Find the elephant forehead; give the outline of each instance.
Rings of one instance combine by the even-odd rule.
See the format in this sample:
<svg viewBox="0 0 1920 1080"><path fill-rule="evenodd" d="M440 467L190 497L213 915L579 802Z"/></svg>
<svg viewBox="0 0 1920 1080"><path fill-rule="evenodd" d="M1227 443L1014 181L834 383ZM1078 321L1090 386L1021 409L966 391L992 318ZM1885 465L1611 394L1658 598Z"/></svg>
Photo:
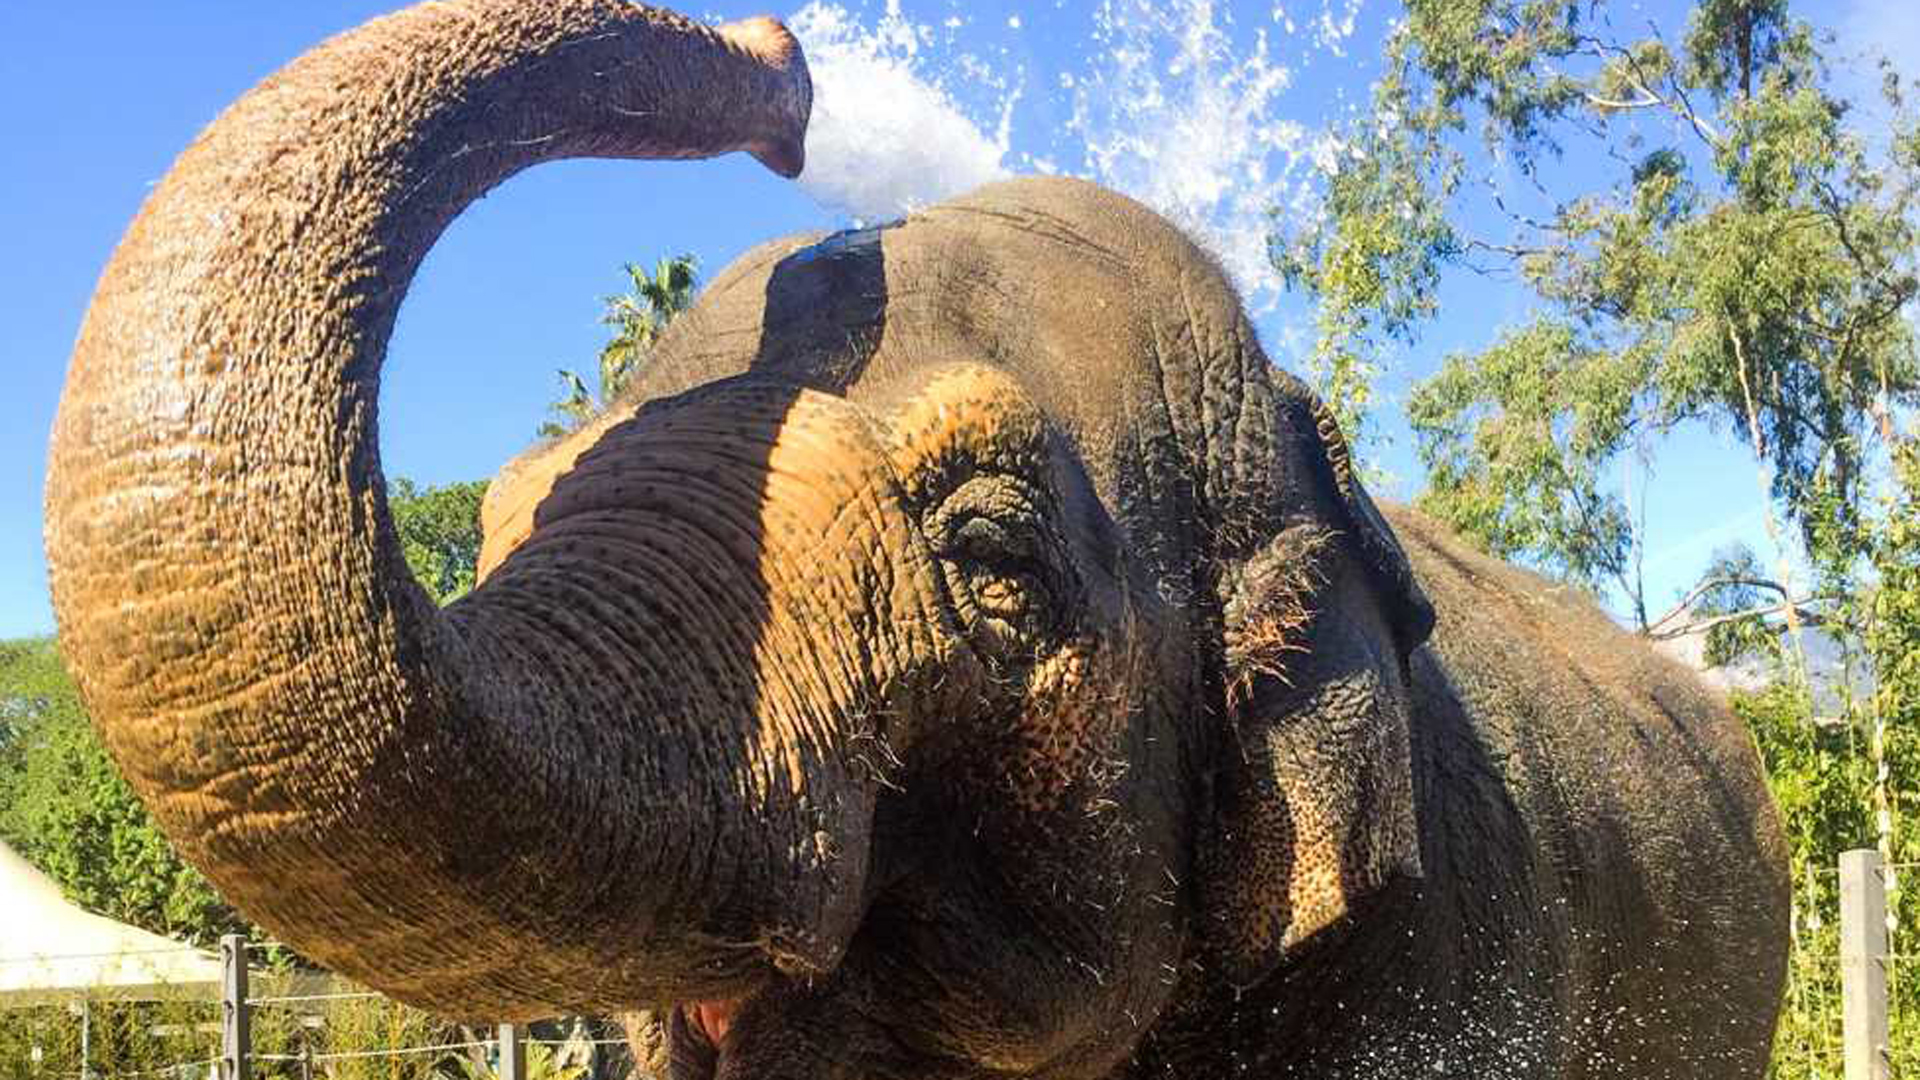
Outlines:
<svg viewBox="0 0 1920 1080"><path fill-rule="evenodd" d="M1092 490L1141 548L1154 552L1152 573L1178 577L1191 554L1173 523L1238 513L1229 506L1268 504L1276 451L1274 379L1231 285L1212 260L1170 223L1138 203L1085 182L1032 178L996 185L882 228L775 241L749 252L716 277L693 308L672 323L629 388L634 401L659 398L747 372L846 398L885 418L924 383L928 368L968 363L1004 370L1079 458ZM526 499L515 481L503 484L491 521ZM543 471L523 462L512 473Z"/></svg>

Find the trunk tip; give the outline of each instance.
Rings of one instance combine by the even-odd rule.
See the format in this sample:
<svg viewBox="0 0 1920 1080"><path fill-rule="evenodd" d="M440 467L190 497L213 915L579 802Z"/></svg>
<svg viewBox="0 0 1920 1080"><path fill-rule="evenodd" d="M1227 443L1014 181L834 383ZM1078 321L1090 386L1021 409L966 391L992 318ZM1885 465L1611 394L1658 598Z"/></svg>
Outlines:
<svg viewBox="0 0 1920 1080"><path fill-rule="evenodd" d="M796 179L805 167L805 154L804 141L797 139L783 139L772 142L757 144L749 147L749 152L766 167L786 179Z"/></svg>
<svg viewBox="0 0 1920 1080"><path fill-rule="evenodd" d="M770 99L774 120L772 133L747 144L746 149L765 166L786 179L796 178L805 165L805 134L810 118L812 91L809 69L800 43L783 23L771 16L757 16L719 26L717 33L733 48L753 58L780 82Z"/></svg>

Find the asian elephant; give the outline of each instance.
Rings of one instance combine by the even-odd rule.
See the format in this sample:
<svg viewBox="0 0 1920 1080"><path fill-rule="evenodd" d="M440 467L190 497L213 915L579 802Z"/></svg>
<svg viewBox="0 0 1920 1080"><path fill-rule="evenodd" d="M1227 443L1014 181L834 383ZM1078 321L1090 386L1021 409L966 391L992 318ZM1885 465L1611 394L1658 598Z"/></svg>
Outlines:
<svg viewBox="0 0 1920 1080"><path fill-rule="evenodd" d="M110 750L178 848L255 921L330 967L409 1002L477 1019L629 1010L642 1060L675 1078L1759 1077L1783 981L1787 894L1781 833L1751 745L1722 704L1586 604L1468 550L1416 513L1375 509L1324 407L1267 359L1229 283L1201 250L1145 207L1080 181L1006 182L880 228L779 241L742 257L662 339L628 401L577 435L512 465L489 496L482 586L437 610L407 573L385 499L375 422L379 368L396 312L421 257L460 208L521 168L563 156L694 158L744 149L786 176L800 172L811 87L796 42L770 19L712 29L619 0L447 0L378 20L297 60L222 114L156 188L107 267L77 343L51 447L47 539L62 642Z"/></svg>

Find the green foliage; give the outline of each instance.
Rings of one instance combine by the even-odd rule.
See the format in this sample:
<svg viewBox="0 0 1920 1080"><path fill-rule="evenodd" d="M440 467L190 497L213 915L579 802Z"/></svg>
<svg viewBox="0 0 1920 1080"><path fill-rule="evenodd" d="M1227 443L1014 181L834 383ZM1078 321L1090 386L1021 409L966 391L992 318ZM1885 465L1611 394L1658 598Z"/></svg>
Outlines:
<svg viewBox="0 0 1920 1080"><path fill-rule="evenodd" d="M1618 583L1645 617L1634 566L1630 509L1606 478L1622 454L1642 453L1679 424L1702 421L1734 432L1762 464L1767 491L1811 545L1817 528L1853 534L1882 418L1920 403L1920 367L1901 308L1918 293L1920 132L1891 73L1882 88L1896 122L1887 152L1874 155L1830 81L1815 33L1779 0L1704 0L1679 40L1615 38L1587 4L1538 0L1409 0L1407 20L1392 35L1372 114L1355 127L1326 182L1326 214L1297 235L1275 237L1275 260L1288 279L1318 299L1320 335L1312 371L1346 423L1359 424L1383 342L1412 339L1446 269L1459 265L1516 275L1537 297L1537 314L1481 352L1456 355L1413 395L1410 412L1432 483L1424 505L1491 549L1581 581ZM1459 222L1504 221L1508 236L1474 236ZM1510 162L1522 183L1503 187L1491 175ZM1578 168L1553 168L1568 147L1578 149ZM1511 204L1525 198L1545 206L1531 215Z"/></svg>
<svg viewBox="0 0 1920 1080"><path fill-rule="evenodd" d="M1584 583L1609 578L1628 582L1633 529L1622 502L1601 485L1602 467L1620 451L1632 432L1634 392L1644 378L1646 357L1637 353L1599 354L1565 323L1544 320L1505 335L1483 354L1449 356L1440 372L1420 387L1409 406L1410 423L1425 436L1429 486L1421 505L1504 558L1526 558Z"/></svg>
<svg viewBox="0 0 1920 1080"><path fill-rule="evenodd" d="M1768 771L1771 788L1780 810L1795 863L1812 871L1811 884L1802 883L1802 896L1812 896L1813 903L1800 903L1804 910L1830 910L1837 899L1832 871L1842 851L1873 846L1875 829L1869 804L1859 796L1872 782L1871 770L1864 754L1856 753L1858 731L1839 717L1824 723L1809 723L1813 708L1807 689L1782 680L1759 692L1733 694L1734 708L1754 737Z"/></svg>
<svg viewBox="0 0 1920 1080"><path fill-rule="evenodd" d="M51 639L0 643L0 711L9 732L4 754L0 754L0 836L58 883L72 900L93 911L160 933L204 944L247 926L199 874L175 855L100 745Z"/></svg>
<svg viewBox="0 0 1920 1080"><path fill-rule="evenodd" d="M1778 1080L1841 1075L1838 1032L1838 900L1835 867L1840 852L1859 845L1864 834L1856 788L1863 779L1859 761L1848 752L1848 731L1838 727L1819 728L1808 723L1812 704L1804 688L1782 682L1757 694L1734 694L1734 710L1753 734L1769 776L1769 785L1780 808L1788 842L1792 888L1791 945L1787 994L1768 1075Z"/></svg>
<svg viewBox="0 0 1920 1080"><path fill-rule="evenodd" d="M445 1080L457 1074L459 1057L456 1051L435 1051L380 1055L380 1051L455 1045L463 1041L461 1028L425 1012L382 997L327 1001L320 1027L303 1029L294 1040L293 1054L319 1058L331 1080ZM276 1019L283 1028L298 1016L284 1013ZM282 1075L305 1076L293 1068Z"/></svg>
<svg viewBox="0 0 1920 1080"><path fill-rule="evenodd" d="M15 781L32 743L32 736L48 718L82 714L77 689L67 675L51 639L25 639L0 642L0 785ZM14 790L0 786L0 808L14 803Z"/></svg>
<svg viewBox="0 0 1920 1080"><path fill-rule="evenodd" d="M1815 723L1807 690L1788 679L1757 693L1733 695L1735 712L1748 726L1764 761L1788 840L1793 892L1789 984L1770 1075L1781 1080L1840 1075L1837 860L1844 850L1875 847L1879 829L1873 796L1877 769L1868 745L1872 716L1865 710ZM1910 829L1894 830L1887 854L1892 862L1909 868L1894 875L1889 900L1896 928L1891 951L1899 956L1911 952L1911 936L1920 926L1920 891L1902 885L1920 859L1920 841ZM1920 1067L1920 972L1908 963L1891 967L1892 1059L1905 1068ZM1920 782L1920 746L1908 724L1887 756L1887 786L1909 801Z"/></svg>
<svg viewBox="0 0 1920 1080"><path fill-rule="evenodd" d="M0 1080L44 1080L81 1074L81 1013L84 1008L88 1027L87 1070L94 1077L162 1076L203 1077L220 1053L219 1002L184 994L166 1000L149 1002L74 999L71 1003L0 1012ZM462 1080L460 1051L444 1048L463 1042L459 1028L422 1011L370 995L315 1003L256 1007L252 1014L253 1075L264 1080ZM574 1080L550 1074L547 1080Z"/></svg>
<svg viewBox="0 0 1920 1080"><path fill-rule="evenodd" d="M1269 241L1269 255L1289 289L1301 288L1319 297L1314 348L1307 358L1307 377L1352 441L1363 442L1383 352L1393 342L1410 343L1418 322L1434 314L1440 264L1458 252L1458 241L1438 202L1425 190L1420 155L1380 126L1360 128L1339 169L1329 177L1325 218L1319 229L1291 237L1277 232Z"/></svg>
<svg viewBox="0 0 1920 1080"><path fill-rule="evenodd" d="M560 437L580 428L617 400L658 338L676 316L691 306L696 286L696 259L689 253L659 260L651 274L632 263L622 267L629 278L628 292L605 297L602 322L613 329L614 335L602 348L598 357L598 390L597 395L579 374L567 368L558 372L565 395L548 406L553 418L542 424L539 433L542 437Z"/></svg>
<svg viewBox="0 0 1920 1080"><path fill-rule="evenodd" d="M567 1061L570 1056L568 1047L557 1048L543 1043L530 1043L525 1046L525 1070L523 1074L528 1080L579 1080L590 1072L588 1065ZM502 1074L498 1061L492 1058L481 1060L471 1057L453 1058L455 1067L447 1072L448 1080L497 1080Z"/></svg>
<svg viewBox="0 0 1920 1080"><path fill-rule="evenodd" d="M1844 539L1823 527L1811 561L1831 566L1848 560L1832 551L1861 552L1869 565L1847 591L1825 597L1821 620L1843 649L1843 676L1825 688L1829 702L1816 703L1804 674L1788 666L1782 679L1760 693L1735 695L1734 707L1755 738L1785 824L1794 884L1792 977L1771 1075L1779 1078L1838 1075L1837 862L1842 851L1877 847L1886 863L1891 928L1890 1003L1895 1020L1889 1050L1897 1074L1920 1066L1920 969L1908 960L1920 922L1920 892L1905 883L1920 866L1920 834L1912 826L1920 794L1920 447L1909 436L1893 439L1890 492ZM1742 625L1769 588L1777 598L1784 591L1764 578L1749 550L1722 552L1711 569L1732 595L1701 594L1706 611L1724 609L1742 617L1723 625ZM1852 694L1852 674L1861 668L1872 673L1872 691L1862 698ZM1747 643L1779 640L1758 632Z"/></svg>
<svg viewBox="0 0 1920 1080"><path fill-rule="evenodd" d="M1900 862L1920 860L1920 844L1912 827L1920 810L1920 447L1910 438L1900 441L1892 457L1896 485L1878 525L1868 539L1868 551L1878 586L1849 601L1862 611L1860 637L1876 679L1870 706L1866 752L1881 767L1876 779L1876 826L1882 835L1893 839L1885 854ZM1920 931L1920 922L1909 920L1907 926ZM1920 889L1912 897L1920 902Z"/></svg>
<svg viewBox="0 0 1920 1080"><path fill-rule="evenodd" d="M486 481L461 482L435 487L418 488L410 479L398 478L390 482L388 495L390 511L407 562L417 580L436 603L444 605L466 594L475 584L477 562L482 542L480 512L488 485Z"/></svg>
<svg viewBox="0 0 1920 1080"><path fill-rule="evenodd" d="M132 1003L76 998L70 1002L0 1012L0 1080L45 1080L52 1077L76 1078L81 1072L83 1016L87 1034L86 1063L92 1076L116 1076L190 1062L205 1062L218 1056L218 1037L193 1033L192 1026L217 1022L217 1005L183 995L165 1001ZM188 1072L195 1078L206 1075L206 1063Z"/></svg>
<svg viewBox="0 0 1920 1080"><path fill-rule="evenodd" d="M338 983L337 995L327 1000L256 1004L251 1014L253 1075L265 1080L492 1080L500 1075L494 1029L473 1029L382 997ZM88 1027L87 1072L94 1077L172 1076L202 1078L220 1053L220 1003L201 992L182 991L160 1001L132 1002L77 996L62 1004L0 1011L0 1080L69 1080L80 1075L82 1014ZM524 1031L528 1080L585 1080L593 1063L617 1069L625 1054L611 1047L594 1047L594 1035L607 1029L604 1024L576 1019L561 1023L544 1023ZM537 1042L530 1037L543 1028L556 1029Z"/></svg>

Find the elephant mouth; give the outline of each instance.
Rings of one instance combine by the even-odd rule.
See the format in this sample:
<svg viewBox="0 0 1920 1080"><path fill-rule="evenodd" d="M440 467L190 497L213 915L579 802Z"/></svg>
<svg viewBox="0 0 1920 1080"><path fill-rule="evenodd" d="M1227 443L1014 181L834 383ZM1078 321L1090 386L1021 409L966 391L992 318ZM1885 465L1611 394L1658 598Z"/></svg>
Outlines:
<svg viewBox="0 0 1920 1080"><path fill-rule="evenodd" d="M671 1010L666 1031L669 1066L667 1080L711 1080L716 1075L720 1054L731 1026L745 998L685 1003Z"/></svg>

